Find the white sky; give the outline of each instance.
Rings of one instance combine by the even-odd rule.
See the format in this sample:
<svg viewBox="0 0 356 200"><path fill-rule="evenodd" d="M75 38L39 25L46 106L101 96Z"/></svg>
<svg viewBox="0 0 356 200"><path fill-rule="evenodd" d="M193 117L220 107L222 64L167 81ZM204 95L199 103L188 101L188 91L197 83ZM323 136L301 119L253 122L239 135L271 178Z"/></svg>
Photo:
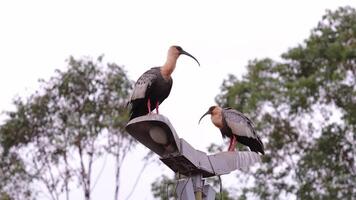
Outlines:
<svg viewBox="0 0 356 200"><path fill-rule="evenodd" d="M248 60L267 57L278 59L280 54L302 42L321 18L326 9L335 9L340 6L350 5L356 7L356 1L347 0L299 1L255 1L213 1L204 0L194 1L190 0L173 1L63 1L14 1L0 1L0 111L12 109L11 102L15 96L26 96L38 88L37 79L42 78L47 79L54 74L56 68L64 69L66 65L64 61L70 54L77 57L88 55L94 57L104 53L107 61L124 65L131 79L136 80L147 69L164 63L168 47L174 44L179 45L198 59L201 64L200 69L193 60L185 56L180 56L173 76L174 82L171 95L160 107L161 113L168 117L179 135L200 150L204 150L212 141L221 145L222 139L218 130L214 128L207 119L198 127L197 120L213 103L223 79L230 73L240 76L244 73ZM141 166L140 160L145 151L142 146L130 155L130 159L125 165L122 174L120 199L125 199ZM150 184L157 177L161 176L162 170L168 173L169 169L163 166L150 165L131 199L153 199L150 193ZM113 199L113 182L114 170L107 167L93 194L94 199ZM74 200L81 196L81 191L71 193Z"/></svg>

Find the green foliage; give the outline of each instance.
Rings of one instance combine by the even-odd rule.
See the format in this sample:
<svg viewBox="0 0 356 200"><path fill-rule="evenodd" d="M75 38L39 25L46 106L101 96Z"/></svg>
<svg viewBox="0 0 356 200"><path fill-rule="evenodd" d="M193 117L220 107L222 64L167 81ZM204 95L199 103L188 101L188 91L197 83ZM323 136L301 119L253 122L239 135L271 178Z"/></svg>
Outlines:
<svg viewBox="0 0 356 200"><path fill-rule="evenodd" d="M229 193L228 189L222 187L222 185L220 185L220 181L218 177L212 177L205 179L206 184L207 184L213 187L216 192L215 200L233 200L234 198L230 196L230 191Z"/></svg>
<svg viewBox="0 0 356 200"><path fill-rule="evenodd" d="M151 191L155 198L163 200L174 199L176 199L176 190L177 182L178 178L169 178L168 176L164 175L161 177L156 179L151 185ZM217 193L216 194L215 199L218 200L230 200L234 199L234 198L230 196L230 194L228 190L224 188L220 188L220 183L218 177L211 177L213 178L209 178L205 179L206 183L207 184L213 186L213 187Z"/></svg>
<svg viewBox="0 0 356 200"><path fill-rule="evenodd" d="M265 144L266 154L263 159L263 164L256 170L252 170L247 176L239 175L239 179L250 180L253 176L254 186L250 187L243 187L240 192L242 200L250 195L256 196L261 199L285 199L295 195L300 199L352 199L355 192L354 188L356 168L355 164L356 122L356 10L347 6L333 12L328 11L316 28L312 30L311 35L303 44L291 49L282 55L283 61L278 63L270 59L255 60L250 62L248 66L248 72L241 80L231 75L223 82L221 94L217 96L216 101L222 106L235 108L249 115L256 124L258 132Z"/></svg>
<svg viewBox="0 0 356 200"><path fill-rule="evenodd" d="M24 199L31 199L35 195L32 190L28 183L30 181L30 177L25 174L25 168L24 164L17 154L11 153L2 159L0 163L0 200Z"/></svg>
<svg viewBox="0 0 356 200"><path fill-rule="evenodd" d="M332 124L324 128L322 136L316 140L316 144L306 149L305 155L298 164L298 172L303 178L304 183L301 186L300 191L301 199L352 199L354 194L354 185L356 180L354 175L356 171L351 171L355 166L353 145L356 144L344 138L347 134L347 130L346 129L335 124ZM318 191L318 186L322 188L325 191L315 192ZM323 165L322 169L319 168Z"/></svg>
<svg viewBox="0 0 356 200"><path fill-rule="evenodd" d="M163 176L155 180L156 181L151 184L151 189L154 197L158 199L165 200L172 199L175 197L176 187L176 182L175 180L170 178L165 175L163 175Z"/></svg>
<svg viewBox="0 0 356 200"><path fill-rule="evenodd" d="M101 56L96 60L85 58L77 60L72 57L68 59L68 69L64 71L57 70L55 75L47 81L42 81L41 88L25 100L17 99L14 103L16 107L15 111L8 112L8 118L0 128L0 153L1 159L9 162L1 163L0 170L5 175L0 177L0 183L3 178L7 182L5 186L0 185L0 191L4 191L13 199L21 199L11 195L6 185L13 185L24 184L28 186L39 183L46 187L49 199L57 199L64 193L68 200L69 183L76 181L84 190L85 199L90 199L90 193L93 188L91 174L93 162L105 153L120 158L117 164L121 164L125 154L131 148L134 141L123 131L128 118L128 114L125 105L132 84L121 67L115 64L104 64ZM17 176L24 177L15 180Z"/></svg>

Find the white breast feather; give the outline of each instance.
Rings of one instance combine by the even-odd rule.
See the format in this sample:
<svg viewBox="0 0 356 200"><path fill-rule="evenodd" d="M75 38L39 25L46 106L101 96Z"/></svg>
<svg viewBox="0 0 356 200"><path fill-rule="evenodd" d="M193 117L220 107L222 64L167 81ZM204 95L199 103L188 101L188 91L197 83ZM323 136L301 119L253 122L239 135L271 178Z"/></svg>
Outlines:
<svg viewBox="0 0 356 200"><path fill-rule="evenodd" d="M147 90L157 78L157 73L159 73L159 69L157 68L152 68L146 72L139 78L135 84L135 86L132 93L131 100L140 99L144 98Z"/></svg>
<svg viewBox="0 0 356 200"><path fill-rule="evenodd" d="M147 82L143 82L145 83L137 84L136 84L131 97L131 100L140 99L144 98L146 93L146 91L148 87L150 84Z"/></svg>

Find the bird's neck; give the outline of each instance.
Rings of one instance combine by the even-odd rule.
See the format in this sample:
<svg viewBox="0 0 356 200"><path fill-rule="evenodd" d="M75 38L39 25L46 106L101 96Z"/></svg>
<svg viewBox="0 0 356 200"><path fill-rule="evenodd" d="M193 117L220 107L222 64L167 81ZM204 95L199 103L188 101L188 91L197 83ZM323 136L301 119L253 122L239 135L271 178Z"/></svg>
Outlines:
<svg viewBox="0 0 356 200"><path fill-rule="evenodd" d="M166 63L161 67L161 72L162 76L166 79L169 79L174 70L176 66L176 64L177 58L172 56L168 56Z"/></svg>
<svg viewBox="0 0 356 200"><path fill-rule="evenodd" d="M214 125L219 128L223 128L223 124L221 112L219 113L218 113L211 115L211 120Z"/></svg>

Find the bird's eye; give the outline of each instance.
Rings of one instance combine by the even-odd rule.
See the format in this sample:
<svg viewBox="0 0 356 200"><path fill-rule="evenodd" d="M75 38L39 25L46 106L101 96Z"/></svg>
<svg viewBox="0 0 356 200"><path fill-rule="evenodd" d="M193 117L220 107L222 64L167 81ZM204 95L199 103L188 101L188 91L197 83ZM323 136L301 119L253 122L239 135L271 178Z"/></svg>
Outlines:
<svg viewBox="0 0 356 200"><path fill-rule="evenodd" d="M176 46L176 48L178 51L182 51L182 48L180 46Z"/></svg>

